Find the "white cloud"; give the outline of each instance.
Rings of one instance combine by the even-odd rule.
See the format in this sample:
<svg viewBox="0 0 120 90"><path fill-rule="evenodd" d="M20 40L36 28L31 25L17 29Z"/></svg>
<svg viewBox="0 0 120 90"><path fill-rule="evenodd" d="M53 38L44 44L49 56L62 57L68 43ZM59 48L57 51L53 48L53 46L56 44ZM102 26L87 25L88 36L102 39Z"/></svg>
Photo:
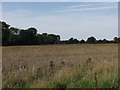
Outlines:
<svg viewBox="0 0 120 90"><path fill-rule="evenodd" d="M64 9L70 9L83 7L92 6L90 4L86 5L87 4L83 5L82 4L80 5L73 5L63 8Z"/></svg>
<svg viewBox="0 0 120 90"><path fill-rule="evenodd" d="M108 9L117 8L117 6L108 6L100 7L88 8L75 8L75 5L74 7L63 9L59 9L54 12L69 12L82 11L86 11L95 10L99 10ZM77 5L76 7L78 7ZM87 5L86 4L86 6L87 6ZM79 5L79 7L80 7L80 6Z"/></svg>

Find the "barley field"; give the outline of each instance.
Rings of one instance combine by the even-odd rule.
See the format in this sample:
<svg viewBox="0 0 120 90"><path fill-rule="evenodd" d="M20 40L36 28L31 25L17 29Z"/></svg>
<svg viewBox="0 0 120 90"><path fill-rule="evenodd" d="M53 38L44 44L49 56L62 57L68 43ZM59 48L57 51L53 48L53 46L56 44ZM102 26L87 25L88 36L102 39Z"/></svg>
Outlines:
<svg viewBox="0 0 120 90"><path fill-rule="evenodd" d="M18 46L2 47L2 76L2 87L5 88L118 88L118 45L116 44L71 44L69 45L50 45L30 46Z"/></svg>

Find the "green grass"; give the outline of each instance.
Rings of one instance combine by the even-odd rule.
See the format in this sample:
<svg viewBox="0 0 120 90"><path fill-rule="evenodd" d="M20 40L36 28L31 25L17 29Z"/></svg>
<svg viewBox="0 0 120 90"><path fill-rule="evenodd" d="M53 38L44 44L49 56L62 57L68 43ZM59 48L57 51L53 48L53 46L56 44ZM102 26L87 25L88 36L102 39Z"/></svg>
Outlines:
<svg viewBox="0 0 120 90"><path fill-rule="evenodd" d="M92 88L96 88L94 77L86 76L88 77L83 77L83 78L79 76L76 77L71 79L69 78L64 78L64 77L61 79L48 83L46 87L51 88L51 87L58 88L89 88L87 87ZM112 87L117 88L118 86L119 85L115 82L117 84L114 84L113 80L114 80L118 77L108 77L110 76L106 77L100 76L102 77L98 79L98 87L101 88L114 88Z"/></svg>

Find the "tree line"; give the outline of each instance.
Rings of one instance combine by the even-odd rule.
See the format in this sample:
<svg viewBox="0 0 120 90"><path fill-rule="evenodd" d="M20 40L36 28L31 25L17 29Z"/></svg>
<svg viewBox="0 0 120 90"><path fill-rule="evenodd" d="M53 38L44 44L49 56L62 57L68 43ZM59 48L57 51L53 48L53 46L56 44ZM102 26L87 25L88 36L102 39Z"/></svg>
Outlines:
<svg viewBox="0 0 120 90"><path fill-rule="evenodd" d="M96 40L96 38L92 36L87 39L86 41L82 39L83 40L79 40L75 38L72 38L72 37L68 40L60 40L60 35L51 34L43 33L41 34L37 33L37 29L33 27L26 29L21 29L13 27L12 27L8 24L5 22L0 21L0 34L2 34L2 37L0 39L2 38L2 46L7 46L22 45L39 45L54 44L97 44L112 43L118 43L120 42L120 38L114 37L114 39L112 40L105 40L107 39L100 40Z"/></svg>

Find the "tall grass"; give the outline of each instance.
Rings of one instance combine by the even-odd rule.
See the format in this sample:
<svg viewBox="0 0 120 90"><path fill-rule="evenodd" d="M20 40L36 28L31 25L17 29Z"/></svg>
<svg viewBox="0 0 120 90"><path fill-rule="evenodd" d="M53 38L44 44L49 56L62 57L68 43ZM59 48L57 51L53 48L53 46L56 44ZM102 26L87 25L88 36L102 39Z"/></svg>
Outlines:
<svg viewBox="0 0 120 90"><path fill-rule="evenodd" d="M5 88L118 88L118 48L117 44L105 44L107 45L101 44L96 44L92 45L88 44L87 45L81 44L83 45L56 45L36 46L22 46L6 47L2 47L3 53L3 59L2 57L3 63L2 71L3 73L3 80L2 80L4 89Z"/></svg>

